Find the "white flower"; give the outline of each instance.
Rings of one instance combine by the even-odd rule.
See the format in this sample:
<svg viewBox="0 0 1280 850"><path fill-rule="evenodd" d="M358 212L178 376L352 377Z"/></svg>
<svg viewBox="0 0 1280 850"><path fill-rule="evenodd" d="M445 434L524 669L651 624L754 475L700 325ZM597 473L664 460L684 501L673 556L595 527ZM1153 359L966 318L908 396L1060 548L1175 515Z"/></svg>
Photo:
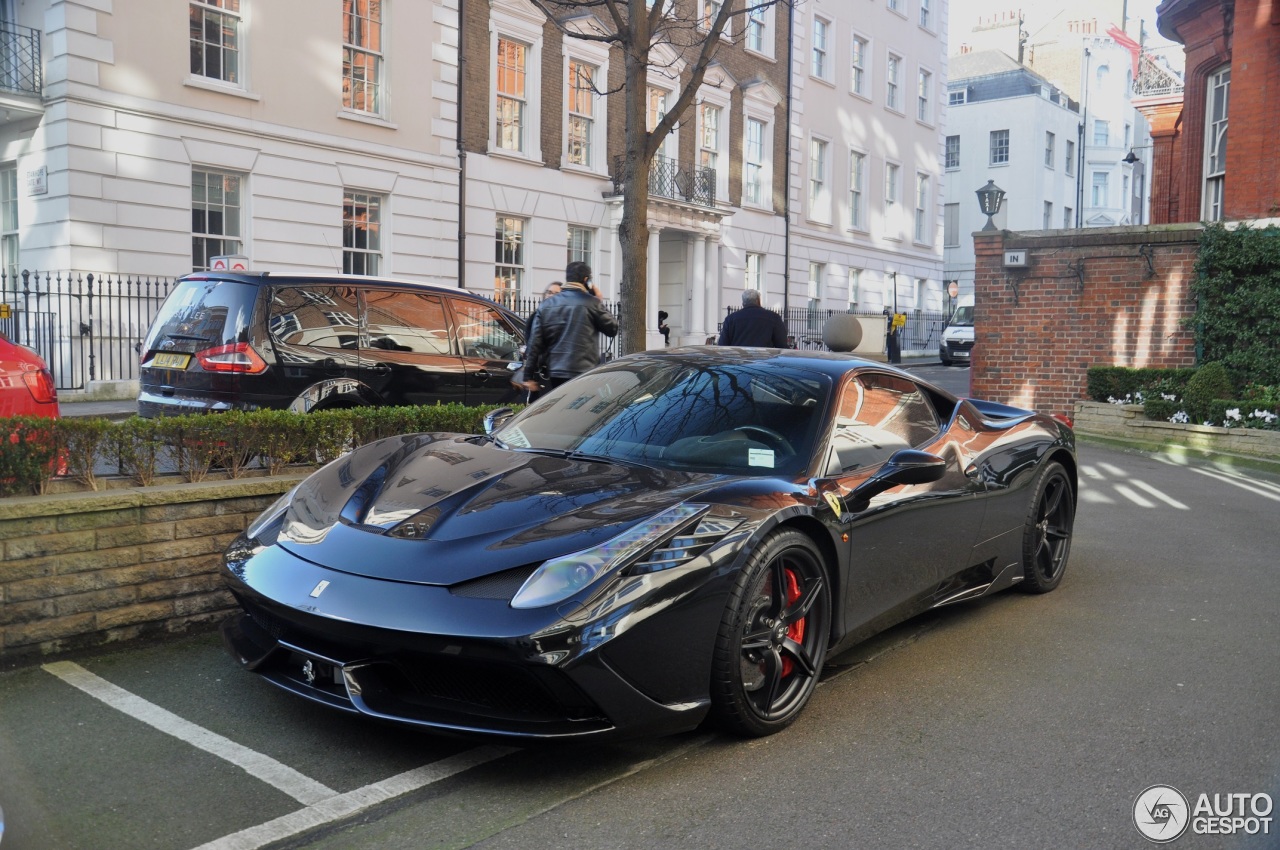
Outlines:
<svg viewBox="0 0 1280 850"><path fill-rule="evenodd" d="M1168 401L1176 401L1178 397L1174 394L1161 393L1161 399Z"/></svg>
<svg viewBox="0 0 1280 850"><path fill-rule="evenodd" d="M1241 413L1239 408L1227 409L1225 415L1226 419L1228 420L1241 421Z"/></svg>
<svg viewBox="0 0 1280 850"><path fill-rule="evenodd" d="M1186 411L1178 411L1169 418L1169 422L1180 424L1189 424L1189 417Z"/></svg>

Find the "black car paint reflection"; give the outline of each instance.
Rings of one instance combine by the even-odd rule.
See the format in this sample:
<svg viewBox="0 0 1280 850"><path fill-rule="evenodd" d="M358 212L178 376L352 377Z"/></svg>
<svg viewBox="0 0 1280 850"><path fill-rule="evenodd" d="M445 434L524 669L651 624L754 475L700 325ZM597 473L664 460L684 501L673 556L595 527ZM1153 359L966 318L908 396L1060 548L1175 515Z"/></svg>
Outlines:
<svg viewBox="0 0 1280 850"><path fill-rule="evenodd" d="M245 612L223 627L228 644L242 662L280 687L336 708L444 732L519 738L660 734L691 728L711 716L740 735L770 734L793 721L811 692L824 657L921 610L1021 585L1043 593L1060 580L1070 542L1075 490L1074 440L1067 425L1030 411L951 396L902 372L842 355L697 347L624 357L562 386L485 436L405 435L365 446L325 467L299 486L285 509L263 518L227 551L225 579ZM1043 497L1048 516L1031 525L1041 491L1068 499ZM1026 563L1028 547L1041 553L1038 572Z"/></svg>

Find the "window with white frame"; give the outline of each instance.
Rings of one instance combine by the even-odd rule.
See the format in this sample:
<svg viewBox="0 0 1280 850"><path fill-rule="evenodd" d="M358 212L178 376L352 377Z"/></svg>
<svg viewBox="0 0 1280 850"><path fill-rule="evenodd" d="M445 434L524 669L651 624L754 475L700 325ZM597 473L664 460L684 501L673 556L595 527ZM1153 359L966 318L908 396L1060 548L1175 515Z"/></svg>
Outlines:
<svg viewBox="0 0 1280 850"><path fill-rule="evenodd" d="M593 258L595 230L588 227L569 225L567 235L567 253L566 264L574 262L583 262L593 266Z"/></svg>
<svg viewBox="0 0 1280 850"><path fill-rule="evenodd" d="M966 101L966 90L962 89L948 92L948 105L952 106L963 105Z"/></svg>
<svg viewBox="0 0 1280 850"><path fill-rule="evenodd" d="M746 289L754 290L763 294L765 281L764 279L765 255L761 253L750 252L746 253L746 261L744 285Z"/></svg>
<svg viewBox="0 0 1280 850"><path fill-rule="evenodd" d="M811 49L811 75L820 79L827 79L830 72L829 66L828 45L830 25L829 21L815 16L813 23L813 39Z"/></svg>
<svg viewBox="0 0 1280 850"><path fill-rule="evenodd" d="M1106 172L1093 172L1091 184L1091 205L1095 207L1105 207L1109 206L1109 174Z"/></svg>
<svg viewBox="0 0 1280 850"><path fill-rule="evenodd" d="M1065 143L1064 171L1067 176L1074 176L1076 168L1075 164L1076 156L1076 145L1074 140L1067 139Z"/></svg>
<svg viewBox="0 0 1280 850"><path fill-rule="evenodd" d="M960 247L959 203L949 203L944 205L944 247Z"/></svg>
<svg viewBox="0 0 1280 850"><path fill-rule="evenodd" d="M1053 228L1053 205L1051 201L1044 201L1044 205L1042 221L1042 229L1048 230Z"/></svg>
<svg viewBox="0 0 1280 850"><path fill-rule="evenodd" d="M344 191L342 218L343 230L343 274L376 275L381 272L382 245L380 236L382 200L380 196L348 189Z"/></svg>
<svg viewBox="0 0 1280 850"><path fill-rule="evenodd" d="M762 206L766 200L767 151L766 147L767 123L757 118L747 117L745 124L745 134L743 158L744 162L744 202Z"/></svg>
<svg viewBox="0 0 1280 850"><path fill-rule="evenodd" d="M699 166L717 171L720 160L721 132L721 107L703 101L698 108L699 130L699 141L698 162Z"/></svg>
<svg viewBox="0 0 1280 850"><path fill-rule="evenodd" d="M809 215L812 220L826 222L830 213L830 199L828 181L829 161L828 163L829 146L827 141L811 137L809 164Z"/></svg>
<svg viewBox="0 0 1280 850"><path fill-rule="evenodd" d="M887 59L886 76L886 106L896 111L902 111L901 98L901 78L903 59L895 54L889 54Z"/></svg>
<svg viewBox="0 0 1280 850"><path fill-rule="evenodd" d="M1093 142L1093 146L1109 146L1109 121L1101 119L1095 119L1094 123Z"/></svg>
<svg viewBox="0 0 1280 850"><path fill-rule="evenodd" d="M1064 207L1063 218L1063 228L1066 229L1074 227L1073 211L1071 207Z"/></svg>
<svg viewBox="0 0 1280 850"><path fill-rule="evenodd" d="M343 0L343 106L350 110L380 115L382 111L382 95L383 53L382 26L383 0Z"/></svg>
<svg viewBox="0 0 1280 850"><path fill-rule="evenodd" d="M851 312L859 302L861 286L862 268L848 268L848 306Z"/></svg>
<svg viewBox="0 0 1280 850"><path fill-rule="evenodd" d="M891 11L901 13L902 8L902 4L901 0L887 0L887 8Z"/></svg>
<svg viewBox="0 0 1280 850"><path fill-rule="evenodd" d="M495 146L500 149L521 152L525 152L525 119L527 107L527 77L528 45L507 37L498 37L497 45L495 87L496 91L495 118Z"/></svg>
<svg viewBox="0 0 1280 850"><path fill-rule="evenodd" d="M516 300L525 296L525 238L526 223L525 219L512 216L498 216L496 220L494 298L502 303L511 304Z"/></svg>
<svg viewBox="0 0 1280 850"><path fill-rule="evenodd" d="M928 70L918 69L917 120L928 123L932 118L932 101L931 97L932 81L932 75Z"/></svg>
<svg viewBox="0 0 1280 850"><path fill-rule="evenodd" d="M869 40L856 34L852 36L851 47L851 90L854 94L869 96L868 64L869 52Z"/></svg>
<svg viewBox="0 0 1280 850"><path fill-rule="evenodd" d="M665 117L667 112L667 106L671 93L659 87L649 86L647 92L646 126L648 131L652 132ZM676 147L675 131L666 136L658 152L659 156L673 158Z"/></svg>
<svg viewBox="0 0 1280 850"><path fill-rule="evenodd" d="M914 219L914 241L921 244L929 244L930 238L929 217L928 213L930 190L930 179L928 175L921 173L916 174L916 185Z"/></svg>
<svg viewBox="0 0 1280 850"><path fill-rule="evenodd" d="M946 169L956 169L960 167L960 135L948 135L945 139L945 156L944 161Z"/></svg>
<svg viewBox="0 0 1280 850"><path fill-rule="evenodd" d="M772 43L770 37L770 19L772 12L772 7L753 6L749 9L746 21L746 30L745 45L749 50L770 56L773 54Z"/></svg>
<svg viewBox="0 0 1280 850"><path fill-rule="evenodd" d="M900 166L893 163L887 163L885 169L885 179L884 183L885 195L884 202L885 214L886 236L891 239L899 239L901 235L900 212Z"/></svg>
<svg viewBox="0 0 1280 850"><path fill-rule="evenodd" d="M823 305L826 264L810 261L809 266L809 276L807 290L808 319L807 324L808 329L813 330L821 327L823 323L820 313Z"/></svg>
<svg viewBox="0 0 1280 850"><path fill-rule="evenodd" d="M240 62L241 58L241 27L240 0L194 0L189 5L190 59L190 73L194 76L235 84L241 84Z"/></svg>
<svg viewBox="0 0 1280 850"><path fill-rule="evenodd" d="M1009 129L990 131L989 164L994 165L1008 164L1010 155L1010 141Z"/></svg>
<svg viewBox="0 0 1280 850"><path fill-rule="evenodd" d="M856 230L867 231L866 199L865 194L867 155L861 152L853 151L850 156L850 227Z"/></svg>
<svg viewBox="0 0 1280 850"><path fill-rule="evenodd" d="M1044 165L1050 169L1054 168L1055 162L1055 148L1056 138L1053 132L1046 131L1045 136Z"/></svg>
<svg viewBox="0 0 1280 850"><path fill-rule="evenodd" d="M710 30L719 14L724 3L719 0L702 0L702 9L700 17L700 26L705 32Z"/></svg>
<svg viewBox="0 0 1280 850"><path fill-rule="evenodd" d="M1224 217L1224 199L1228 126L1228 105L1231 69L1227 66L1218 69L1207 78L1207 96L1204 149L1202 219L1208 221L1221 221Z"/></svg>
<svg viewBox="0 0 1280 850"><path fill-rule="evenodd" d="M1124 147L1129 148L1132 144L1132 125L1127 122L1124 125Z"/></svg>
<svg viewBox="0 0 1280 850"><path fill-rule="evenodd" d="M0 273L3 273L5 285L0 285L0 298L6 288L10 291L16 291L19 268L19 214L16 164L7 164L0 167Z"/></svg>
<svg viewBox="0 0 1280 850"><path fill-rule="evenodd" d="M242 253L242 220L243 216L242 175L208 169L196 168L192 170L192 270L208 270L210 257Z"/></svg>
<svg viewBox="0 0 1280 850"><path fill-rule="evenodd" d="M930 29L932 24L930 0L920 0L919 26Z"/></svg>
<svg viewBox="0 0 1280 850"><path fill-rule="evenodd" d="M595 116L596 98L595 81L598 68L576 59L570 59L568 63L567 85L568 110L566 141L567 146L566 159L571 164L590 168L596 165L594 138L595 134Z"/></svg>

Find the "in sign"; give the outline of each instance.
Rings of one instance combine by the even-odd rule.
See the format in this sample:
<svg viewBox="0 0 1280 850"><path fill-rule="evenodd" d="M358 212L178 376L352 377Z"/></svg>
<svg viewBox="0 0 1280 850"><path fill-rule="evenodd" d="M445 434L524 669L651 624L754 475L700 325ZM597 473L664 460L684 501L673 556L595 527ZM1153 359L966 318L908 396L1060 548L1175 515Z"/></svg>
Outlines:
<svg viewBox="0 0 1280 850"><path fill-rule="evenodd" d="M1025 251L1020 250L1018 251L1008 251L1004 252L1003 261L1003 265L1007 267L1023 267L1027 266L1027 255Z"/></svg>

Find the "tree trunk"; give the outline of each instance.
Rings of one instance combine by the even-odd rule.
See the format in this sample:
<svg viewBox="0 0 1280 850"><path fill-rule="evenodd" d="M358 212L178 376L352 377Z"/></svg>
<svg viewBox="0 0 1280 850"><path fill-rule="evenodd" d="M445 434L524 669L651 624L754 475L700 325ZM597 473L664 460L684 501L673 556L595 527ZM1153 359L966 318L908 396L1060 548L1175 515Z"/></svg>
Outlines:
<svg viewBox="0 0 1280 850"><path fill-rule="evenodd" d="M622 278L620 288L621 312L620 321L621 351L632 353L647 350L647 329L657 318L648 316L647 289L649 178L652 155L648 153L647 110L647 48L641 56L624 50L625 86L624 100L625 114L624 164L621 184L623 193L622 216L618 231L621 254Z"/></svg>

